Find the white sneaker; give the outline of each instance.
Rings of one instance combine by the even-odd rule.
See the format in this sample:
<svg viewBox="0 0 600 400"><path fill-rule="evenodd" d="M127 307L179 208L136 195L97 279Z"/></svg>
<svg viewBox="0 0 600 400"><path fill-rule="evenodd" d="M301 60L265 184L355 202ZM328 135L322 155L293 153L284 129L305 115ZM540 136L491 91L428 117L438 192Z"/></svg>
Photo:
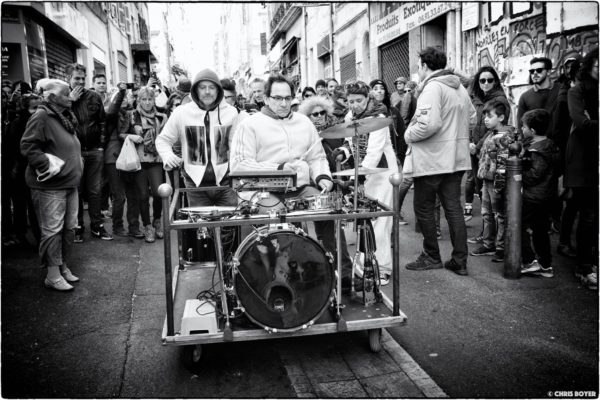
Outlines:
<svg viewBox="0 0 600 400"><path fill-rule="evenodd" d="M379 277L380 281L380 286L385 286L389 284L390 276L389 274L385 273L380 273Z"/></svg>
<svg viewBox="0 0 600 400"><path fill-rule="evenodd" d="M533 273L542 270L542 267L537 260L533 260L531 263L527 264L522 264L521 272L522 274L529 273Z"/></svg>
<svg viewBox="0 0 600 400"><path fill-rule="evenodd" d="M593 289L594 290L598 288L598 277L597 272L591 272L586 275L585 276L581 274L578 276L580 279L583 285L587 286L589 289Z"/></svg>

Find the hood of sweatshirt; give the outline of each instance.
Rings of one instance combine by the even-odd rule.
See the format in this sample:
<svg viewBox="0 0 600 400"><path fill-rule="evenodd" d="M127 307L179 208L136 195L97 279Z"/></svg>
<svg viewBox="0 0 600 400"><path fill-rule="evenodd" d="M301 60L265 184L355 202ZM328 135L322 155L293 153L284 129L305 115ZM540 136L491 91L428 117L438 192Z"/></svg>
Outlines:
<svg viewBox="0 0 600 400"><path fill-rule="evenodd" d="M224 92L219 79L216 73L209 69L205 69L196 74L192 82L191 92L190 95L192 99L202 110L209 111L216 109L221 102L224 96ZM202 81L209 81L213 83L217 86L217 98L213 104L207 105L205 104L199 99L197 91L197 85Z"/></svg>
<svg viewBox="0 0 600 400"><path fill-rule="evenodd" d="M425 86L431 82L438 82L443 84L453 89L457 89L461 86L461 82L459 77L450 71L446 70L439 70L434 72L428 77L424 81L417 89L415 94L417 98L423 90Z"/></svg>

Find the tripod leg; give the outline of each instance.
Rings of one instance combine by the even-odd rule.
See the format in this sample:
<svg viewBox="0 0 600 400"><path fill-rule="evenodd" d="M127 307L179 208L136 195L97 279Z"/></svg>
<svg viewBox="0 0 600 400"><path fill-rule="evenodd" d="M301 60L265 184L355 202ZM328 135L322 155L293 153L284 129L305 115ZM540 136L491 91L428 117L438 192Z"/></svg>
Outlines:
<svg viewBox="0 0 600 400"><path fill-rule="evenodd" d="M222 309L226 319L226 322L224 330L224 341L233 341L233 335L229 319L229 312L227 303L227 299L225 289L224 275L223 268L223 252L221 240L221 228L217 226L214 228L215 234L214 233L216 256L216 267L218 271L220 283L221 297L221 301Z"/></svg>

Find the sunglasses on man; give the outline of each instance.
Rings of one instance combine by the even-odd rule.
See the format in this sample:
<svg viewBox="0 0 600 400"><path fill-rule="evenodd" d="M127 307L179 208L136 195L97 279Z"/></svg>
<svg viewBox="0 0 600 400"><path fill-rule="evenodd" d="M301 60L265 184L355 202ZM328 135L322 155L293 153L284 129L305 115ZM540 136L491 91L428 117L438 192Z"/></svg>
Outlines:
<svg viewBox="0 0 600 400"><path fill-rule="evenodd" d="M532 76L535 73L540 74L547 69L543 68L537 68L535 69L529 69L529 72Z"/></svg>

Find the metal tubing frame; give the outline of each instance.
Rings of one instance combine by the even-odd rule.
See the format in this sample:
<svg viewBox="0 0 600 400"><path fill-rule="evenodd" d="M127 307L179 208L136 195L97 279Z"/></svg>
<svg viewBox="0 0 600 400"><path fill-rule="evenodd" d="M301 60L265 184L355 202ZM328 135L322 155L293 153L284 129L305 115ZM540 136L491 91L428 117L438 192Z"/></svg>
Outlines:
<svg viewBox="0 0 600 400"><path fill-rule="evenodd" d="M399 306L399 231L398 227L399 215L399 189L400 179L397 184L392 182L394 203L392 211L387 207L383 207L386 211L366 212L354 212L334 214L287 215L283 214L273 218L266 217L252 218L234 218L222 221L176 222L173 218L178 208L181 192L204 191L216 189L220 187L179 188L172 192L173 198L170 205L169 200L172 188L166 196L162 195L164 240L166 304L167 311L166 320L166 336L171 337L175 336L174 327L174 308L175 282L173 282L171 244L171 231L185 229L206 227L211 228L233 226L254 225L258 224L267 225L285 223L332 220L336 221L336 245L337 251L341 251L341 220L354 220L370 218L392 216L394 220L393 232L394 238L392 246L393 274L392 278L393 282L393 317L402 316ZM338 271L341 273L341 257L338 257ZM341 274L338 283L341 285Z"/></svg>

